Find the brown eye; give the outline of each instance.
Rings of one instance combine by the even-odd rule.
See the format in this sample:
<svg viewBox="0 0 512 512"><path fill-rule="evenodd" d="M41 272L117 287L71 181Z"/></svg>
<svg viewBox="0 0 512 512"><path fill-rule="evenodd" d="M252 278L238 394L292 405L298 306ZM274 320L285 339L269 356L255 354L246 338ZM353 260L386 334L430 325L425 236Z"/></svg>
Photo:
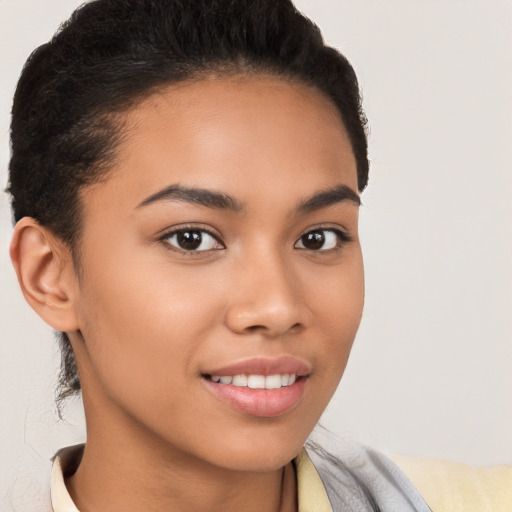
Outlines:
<svg viewBox="0 0 512 512"><path fill-rule="evenodd" d="M187 250L195 250L201 246L202 240L202 234L198 231L184 231L177 233L176 237L177 245L181 248Z"/></svg>
<svg viewBox="0 0 512 512"><path fill-rule="evenodd" d="M325 242L325 237L323 231L312 231L307 233L301 237L301 241L304 248L312 250L320 250L323 246Z"/></svg>
<svg viewBox="0 0 512 512"><path fill-rule="evenodd" d="M199 229L180 229L167 234L161 240L169 244L173 248L188 252L198 252L225 248L214 236L205 230Z"/></svg>
<svg viewBox="0 0 512 512"><path fill-rule="evenodd" d="M336 229L315 229L317 230L312 230L302 235L296 243L294 248L316 251L325 251L342 246L344 242L346 242L350 240L349 236L341 231Z"/></svg>

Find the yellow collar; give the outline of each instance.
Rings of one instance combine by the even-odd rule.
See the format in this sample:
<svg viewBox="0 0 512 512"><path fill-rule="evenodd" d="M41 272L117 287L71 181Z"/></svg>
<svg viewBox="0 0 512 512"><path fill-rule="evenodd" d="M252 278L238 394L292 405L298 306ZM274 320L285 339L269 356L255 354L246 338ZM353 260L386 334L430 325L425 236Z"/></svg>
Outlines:
<svg viewBox="0 0 512 512"><path fill-rule="evenodd" d="M303 448L294 460L297 474L298 490L298 512L332 512L332 508L323 483L317 471L305 449Z"/></svg>

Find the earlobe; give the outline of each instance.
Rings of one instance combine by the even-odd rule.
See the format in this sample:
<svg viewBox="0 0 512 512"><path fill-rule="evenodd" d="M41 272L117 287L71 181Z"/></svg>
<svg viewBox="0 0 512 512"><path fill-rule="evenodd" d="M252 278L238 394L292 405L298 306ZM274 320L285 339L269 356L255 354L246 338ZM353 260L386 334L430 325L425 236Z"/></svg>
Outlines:
<svg viewBox="0 0 512 512"><path fill-rule="evenodd" d="M70 332L78 329L77 321L72 298L76 278L74 272L73 264L70 252L49 230L41 226L33 218L25 217L18 222L15 228L10 249L10 256L17 275L19 284L26 300L44 321L57 330L65 332Z"/></svg>

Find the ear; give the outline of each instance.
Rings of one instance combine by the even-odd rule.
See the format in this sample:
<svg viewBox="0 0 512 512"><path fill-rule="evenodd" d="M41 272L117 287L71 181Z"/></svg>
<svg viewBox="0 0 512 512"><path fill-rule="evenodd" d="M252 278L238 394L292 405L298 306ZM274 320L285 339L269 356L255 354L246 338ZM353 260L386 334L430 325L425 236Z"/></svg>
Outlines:
<svg viewBox="0 0 512 512"><path fill-rule="evenodd" d="M73 300L74 294L77 289L77 282L71 254L68 248L47 229L41 226L33 218L25 217L18 222L15 228L10 248L10 256L17 275L19 284L25 298L30 305L46 323L58 331L71 332L78 329L77 317L75 313Z"/></svg>

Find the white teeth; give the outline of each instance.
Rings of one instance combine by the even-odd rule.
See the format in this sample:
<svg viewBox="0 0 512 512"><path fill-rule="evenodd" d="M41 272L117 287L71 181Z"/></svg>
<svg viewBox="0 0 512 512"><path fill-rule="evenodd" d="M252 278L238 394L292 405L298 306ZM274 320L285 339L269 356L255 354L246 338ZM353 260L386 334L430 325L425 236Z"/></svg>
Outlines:
<svg viewBox="0 0 512 512"><path fill-rule="evenodd" d="M249 375L247 379L247 386L252 389L264 389L265 387L265 377L261 375Z"/></svg>
<svg viewBox="0 0 512 512"><path fill-rule="evenodd" d="M248 378L247 375L235 375L233 378L232 383L234 386L247 387L248 382Z"/></svg>
<svg viewBox="0 0 512 512"><path fill-rule="evenodd" d="M296 374L278 374L266 376L260 375L251 375L239 374L241 375L229 376L212 375L210 379L214 382L224 384L230 384L239 387L248 387L252 389L277 389L292 385L296 380Z"/></svg>
<svg viewBox="0 0 512 512"><path fill-rule="evenodd" d="M270 375L265 378L265 388L268 389L277 389L281 387L282 386L282 382L281 375Z"/></svg>

